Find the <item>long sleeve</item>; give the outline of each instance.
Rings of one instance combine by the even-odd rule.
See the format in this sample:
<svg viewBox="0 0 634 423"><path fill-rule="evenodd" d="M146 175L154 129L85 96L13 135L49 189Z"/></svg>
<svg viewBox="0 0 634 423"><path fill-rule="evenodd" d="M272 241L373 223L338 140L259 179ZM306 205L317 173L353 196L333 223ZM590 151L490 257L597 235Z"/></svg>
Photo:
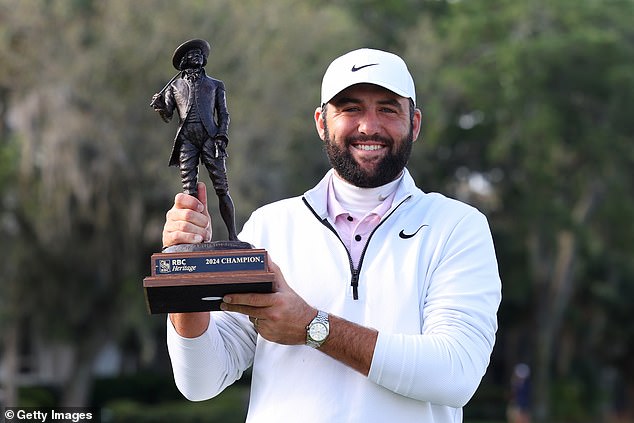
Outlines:
<svg viewBox="0 0 634 423"><path fill-rule="evenodd" d="M228 133L230 118L226 101L226 93L225 88L223 83L219 81L219 86L216 95L216 101L215 110L217 115L217 119L218 131L217 136L224 136L228 141Z"/></svg>
<svg viewBox="0 0 634 423"><path fill-rule="evenodd" d="M157 110L161 117L165 122L169 122L172 118L175 107L175 102L173 90L173 86L170 85L163 94L163 103L165 107Z"/></svg>
<svg viewBox="0 0 634 423"><path fill-rule="evenodd" d="M257 335L251 324L245 316L223 312L212 312L209 326L206 332L196 338L184 338L177 334L169 318L167 322L167 345L172 364L175 382L181 393L189 400L196 401L208 399L217 395L227 387L241 377L244 371L252 365L253 361Z"/></svg>
<svg viewBox="0 0 634 423"><path fill-rule="evenodd" d="M372 381L397 393L418 400L455 407L463 407L475 392L488 365L495 338L497 327L496 313L501 299L501 287L492 239L484 216L478 213L471 213L459 222L446 241L436 266L429 270L428 290L424 299L421 334L379 333L369 377Z"/></svg>
<svg viewBox="0 0 634 423"><path fill-rule="evenodd" d="M338 237L323 225L321 218L326 215L326 179L303 196L277 202L258 209L245 224L239 238L268 251L271 258L281 269L290 287L314 307L379 332L368 377L325 354L305 346L280 345L259 338L255 355L255 332L246 318L238 322L236 332L225 329L226 333L252 337L244 353L228 354L227 350L242 350L226 344L217 315L206 334L210 339L184 340L178 355L171 352L177 383L181 391L193 399L209 398L237 378L240 370L253 362L248 421L293 421L300 415L305 422L336 421L381 422L395 420L409 422L457 423L462 421L462 407L474 393L487 368L497 329L496 313L501 299L501 286L490 232L485 217L471 207L437 194L426 194L418 191L409 175L405 175L392 211L373 233L359 266L359 297L355 300L350 288L351 272L349 258ZM209 345L197 350L210 352L185 351L191 343L193 350L198 342Z"/></svg>

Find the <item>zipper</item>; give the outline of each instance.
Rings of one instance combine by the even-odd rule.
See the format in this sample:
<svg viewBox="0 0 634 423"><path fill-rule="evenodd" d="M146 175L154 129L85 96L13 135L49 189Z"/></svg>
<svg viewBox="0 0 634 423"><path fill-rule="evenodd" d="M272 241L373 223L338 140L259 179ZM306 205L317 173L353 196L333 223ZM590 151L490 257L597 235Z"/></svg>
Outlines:
<svg viewBox="0 0 634 423"><path fill-rule="evenodd" d="M304 197L301 198L307 207L313 214L324 226L330 230L341 243L343 247L346 252L348 258L350 270L352 275L351 285L353 288L353 297L355 300L358 299L358 289L357 291L359 276L359 272L354 268L354 264L350 253L346 247L344 242L339 235L334 227L330 223L327 219L321 219L320 217L311 206Z"/></svg>
<svg viewBox="0 0 634 423"><path fill-rule="evenodd" d="M397 209L404 203L410 199L413 195L408 195L383 219L379 223L370 234L365 244L359 259L359 265L355 268L352 258L348 249L336 230L327 219L321 219L320 217L304 197L301 198L305 204L317 219L333 233L343 246L348 257L351 274L351 285L353 292L353 299L358 301L358 285L363 261L371 239L374 234L383 223L394 214Z"/></svg>

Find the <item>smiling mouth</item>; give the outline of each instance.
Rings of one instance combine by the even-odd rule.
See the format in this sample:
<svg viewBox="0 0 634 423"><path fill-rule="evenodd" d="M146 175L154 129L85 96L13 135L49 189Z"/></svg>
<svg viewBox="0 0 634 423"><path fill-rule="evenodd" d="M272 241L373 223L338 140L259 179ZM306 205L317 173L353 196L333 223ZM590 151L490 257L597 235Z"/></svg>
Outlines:
<svg viewBox="0 0 634 423"><path fill-rule="evenodd" d="M382 145L372 144L356 144L352 146L356 149L357 149L365 151L376 151L386 147Z"/></svg>

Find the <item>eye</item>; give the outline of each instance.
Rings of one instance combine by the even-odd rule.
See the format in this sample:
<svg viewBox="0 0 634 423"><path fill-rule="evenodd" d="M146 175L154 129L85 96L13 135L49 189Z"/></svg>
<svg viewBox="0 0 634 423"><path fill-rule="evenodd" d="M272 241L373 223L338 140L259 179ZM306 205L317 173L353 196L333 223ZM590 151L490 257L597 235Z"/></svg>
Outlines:
<svg viewBox="0 0 634 423"><path fill-rule="evenodd" d="M352 106L349 106L341 108L341 111L345 113L350 113L357 112L361 110L359 106L354 105L350 105Z"/></svg>
<svg viewBox="0 0 634 423"><path fill-rule="evenodd" d="M394 114L398 113L398 110L394 108L390 107L384 107L379 110L384 113Z"/></svg>

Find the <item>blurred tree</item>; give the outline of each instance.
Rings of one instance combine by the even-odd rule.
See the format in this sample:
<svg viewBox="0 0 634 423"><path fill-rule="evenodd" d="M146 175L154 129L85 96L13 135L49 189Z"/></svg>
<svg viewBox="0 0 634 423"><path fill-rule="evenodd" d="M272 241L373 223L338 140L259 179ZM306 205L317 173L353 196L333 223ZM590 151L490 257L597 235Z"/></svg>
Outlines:
<svg viewBox="0 0 634 423"><path fill-rule="evenodd" d="M17 306L19 302L14 284L7 282L15 279L18 272L19 256L21 252L17 235L17 224L13 210L15 201L10 186L11 182L15 181L17 150L15 143L10 138L3 125L0 134L0 240L0 254L3 258L3 271L0 280L0 337L1 341L0 357L4 359L3 367L6 383L3 390L2 406L17 406L17 391L16 376L18 369L18 325L20 310ZM0 111L6 111L6 97L2 96L0 100ZM0 114L0 121L4 121L6 116Z"/></svg>
<svg viewBox="0 0 634 423"><path fill-rule="evenodd" d="M447 192L481 207L491 218L504 284L504 298L500 315L499 339L515 339L517 350L537 344L529 358L534 362L540 421L547 417L552 370L557 378L566 376L571 362L588 364L592 358L618 369L629 384L634 378L631 360L634 334L622 321L628 316L627 292L632 292L632 230L627 230L634 208L631 193L634 123L628 114L633 92L632 0L531 2L497 1L494 13L488 1L389 1L359 0L344 2L192 0L183 5L163 0L0 1L0 238L0 251L6 262L0 275L0 325L4 363L17 353L17 334L24 323L52 341L64 340L75 348L74 374L64 385L64 404L84 404L91 380L90 367L100 346L133 333L143 339L141 350L147 364L162 345L165 319L146 316L140 284L151 252L158 251L164 214L180 186L177 170L166 168L175 127L163 124L148 106L149 98L175 73L170 60L173 49L187 38L204 37L212 43L207 73L226 82L230 115L229 176L240 226L255 206L307 190L328 166L311 119L319 98L320 77L332 58L352 48L371 46L403 53L417 82L418 99L424 113L423 136L415 147L409 169L425 190ZM224 227L214 227L215 234L222 238Z"/></svg>
<svg viewBox="0 0 634 423"><path fill-rule="evenodd" d="M26 321L34 332L51 342L65 341L73 351L73 364L69 380L63 382L62 405L85 405L89 394L95 356L106 343L118 341L132 331L144 339L145 350L154 350L155 336L148 322L155 322L164 333L164 319L151 319L145 314L141 286L150 253L158 250L164 214L179 188L178 171L166 168L175 128L163 125L148 106L150 97L175 73L170 61L173 49L187 38L200 37L209 39L213 47L208 66L209 74L225 81L229 92L229 106L232 118L229 167L232 190L242 221L254 207L305 187L292 174L306 172L306 167L292 159L291 153L307 155L321 144L313 129L312 114L318 98L318 80L327 62L321 58L356 44L355 30L344 12L335 7L314 8L296 0L279 0L264 6L256 1L191 1L185 5L164 1L28 1L17 3L0 0L0 111L2 115L0 158L2 165L0 184L3 242L1 251L10 263L0 285L3 338L8 341L4 353L5 365L17 352L15 337Z"/></svg>
<svg viewBox="0 0 634 423"><path fill-rule="evenodd" d="M455 194L484 207L492 218L505 293L500 319L509 325L527 320L511 312L531 309L534 326L520 326L533 345L535 418L537 422L550 421L551 371L562 373L567 370L555 366L555 353L563 346L559 341L575 293L587 284L585 270L591 262L622 263L618 271L602 266L600 283L612 278L615 286L632 279L631 267L623 267L623 256L631 255L632 231L623 233L632 212L631 184L634 160L634 125L627 109L634 99L634 56L632 20L634 3L626 0L609 2L559 0L526 2L499 1L493 14L487 1L454 2L446 18L435 24L424 18L409 35L407 54L423 75L418 88L427 119L424 123L430 152L426 157L416 157L419 178L432 185L453 185Z"/></svg>
<svg viewBox="0 0 634 423"><path fill-rule="evenodd" d="M407 44L407 40L400 36L419 21L419 17L433 18L443 16L449 8L449 2L444 0L332 0L331 3L336 4L348 11L358 27L363 33L363 45L357 46L384 49L391 51L401 51ZM313 1L317 4L323 4L323 1Z"/></svg>
<svg viewBox="0 0 634 423"><path fill-rule="evenodd" d="M306 190L316 177L320 177L327 164L313 121L313 113L319 102L320 79L328 63L328 58L359 45L359 34L349 16L339 8L327 6L311 6L302 0L280 0L268 3L265 7L255 1L229 2L223 10L223 23L216 25L209 39L214 46L207 67L208 73L224 81L228 94L228 106L231 117L228 171L230 183L239 217L239 227L256 207L289 195L296 195Z"/></svg>
<svg viewBox="0 0 634 423"><path fill-rule="evenodd" d="M138 262L130 259L138 256L143 239L142 205L139 187L132 183L138 176L137 169L131 165L137 151L127 148L125 136L112 130L120 123L113 111L120 110L118 90L106 77L111 71L107 64L116 48L107 51L99 49L100 9L91 2L27 2L12 5L7 15L12 24L4 27L6 61L13 72L3 82L10 90L7 112L12 139L19 141L15 177L2 197L14 199L10 213L15 224L12 248L22 253L11 258L16 271L9 275L6 286L13 292L14 326L26 318L35 331L51 341L67 340L73 348L74 363L63 393L63 405L83 405L90 391L92 365L99 350L126 328L130 316L143 310L143 300L131 301L126 298L135 294L132 283L138 276Z"/></svg>

